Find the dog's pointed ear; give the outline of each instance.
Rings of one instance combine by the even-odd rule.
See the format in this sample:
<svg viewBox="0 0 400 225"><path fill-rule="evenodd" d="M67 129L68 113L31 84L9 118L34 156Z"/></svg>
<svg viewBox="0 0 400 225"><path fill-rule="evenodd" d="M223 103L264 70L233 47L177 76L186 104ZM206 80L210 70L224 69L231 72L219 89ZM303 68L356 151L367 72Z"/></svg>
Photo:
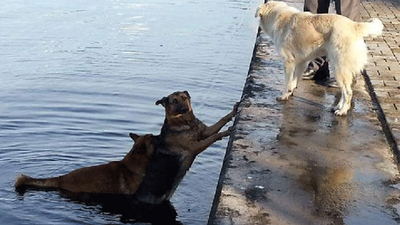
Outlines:
<svg viewBox="0 0 400 225"><path fill-rule="evenodd" d="M184 93L188 96L189 100L191 97L188 91L187 92L186 90L182 92Z"/></svg>
<svg viewBox="0 0 400 225"><path fill-rule="evenodd" d="M146 156L150 158L154 152L155 148L154 147L153 141L152 143L153 135L151 134L149 134L144 137L146 137L145 141L146 151L145 149Z"/></svg>
<svg viewBox="0 0 400 225"><path fill-rule="evenodd" d="M157 103L154 104L159 105L160 104L164 107L166 107L168 103L168 97L163 97L163 98L155 102Z"/></svg>
<svg viewBox="0 0 400 225"><path fill-rule="evenodd" d="M136 134L132 133L129 133L129 137L130 136L132 140L136 142L136 141L140 136Z"/></svg>

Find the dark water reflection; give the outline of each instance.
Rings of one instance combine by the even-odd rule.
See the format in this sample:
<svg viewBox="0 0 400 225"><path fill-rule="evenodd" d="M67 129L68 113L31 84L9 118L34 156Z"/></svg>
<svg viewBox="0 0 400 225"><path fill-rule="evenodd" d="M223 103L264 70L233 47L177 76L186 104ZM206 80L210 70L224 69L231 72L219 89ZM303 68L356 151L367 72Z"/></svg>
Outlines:
<svg viewBox="0 0 400 225"><path fill-rule="evenodd" d="M257 25L253 15L256 7L261 1L249 0L231 1L227 0L183 1L106 0L94 1L72 0L38 0L34 1L12 0L3 0L0 10L0 77L0 224L107 224L120 222L121 215L103 210L100 205L79 204L55 192L28 192L23 196L16 194L13 187L15 176L21 172L37 177L56 176L77 168L121 159L131 147L129 132L158 134L163 120L164 109L153 104L156 100L176 90L188 90L192 96L193 105L196 115L206 123L211 124L227 113L240 97L251 56ZM184 224L206 224L227 141L223 139L199 156L174 196L172 203L178 215L177 219Z"/></svg>
<svg viewBox="0 0 400 225"><path fill-rule="evenodd" d="M117 222L126 223L140 223L158 225L182 225L182 222L177 220L177 212L173 205L169 202L165 202L159 205L146 204L139 202L130 196L112 195L108 195L80 194L63 191L60 191L56 193L61 199L62 204L71 203L83 206L78 210L101 216L105 217L95 223L119 223ZM46 190L35 189L37 190L19 190L18 197L22 202L25 195L31 192L42 191L48 191ZM79 223L95 224L92 222L93 216L81 217ZM60 222L65 223L64 217Z"/></svg>

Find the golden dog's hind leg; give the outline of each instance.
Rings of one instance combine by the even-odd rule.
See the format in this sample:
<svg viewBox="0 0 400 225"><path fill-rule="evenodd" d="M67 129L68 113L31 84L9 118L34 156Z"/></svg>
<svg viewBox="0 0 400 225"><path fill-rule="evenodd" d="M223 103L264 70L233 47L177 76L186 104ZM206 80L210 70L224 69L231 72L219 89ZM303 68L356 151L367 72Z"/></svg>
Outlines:
<svg viewBox="0 0 400 225"><path fill-rule="evenodd" d="M347 115L348 110L351 108L352 92L351 88L344 87L344 89L342 92L343 98L342 96L343 100L341 98L342 103L341 108L340 108L335 111L335 115L339 116L343 116Z"/></svg>
<svg viewBox="0 0 400 225"><path fill-rule="evenodd" d="M281 96L276 99L279 101L286 101L293 93L295 87L293 87L294 79L295 64L293 60L286 60L285 63L284 67L285 75L285 91Z"/></svg>
<svg viewBox="0 0 400 225"><path fill-rule="evenodd" d="M344 88L342 92L341 90L341 96L339 102L336 104L337 105L333 107L332 111L335 112L341 109L342 107L343 109L344 101L344 96L343 98L344 94Z"/></svg>
<svg viewBox="0 0 400 225"><path fill-rule="evenodd" d="M341 97L334 113L338 116L343 116L347 115L348 110L351 108L351 104L352 96L353 95L351 87L352 81L352 75L348 76L349 75L341 75L340 73L338 77L337 75L337 79L340 89L341 87Z"/></svg>
<svg viewBox="0 0 400 225"><path fill-rule="evenodd" d="M336 80L341 91L341 95L339 100L337 104L332 109L332 110L336 115L336 111L339 111L342 107L343 109L344 101L344 97L345 95L344 90L345 90L344 86L343 79L337 75L336 70L337 69L333 68L332 67L331 74L333 74Z"/></svg>
<svg viewBox="0 0 400 225"><path fill-rule="evenodd" d="M343 87L339 85L339 86L341 90L341 94L340 99L336 106L334 108L333 106L333 111L335 114L336 116L338 112L339 113L340 110L344 107L345 97L345 93L344 89L345 91L344 87Z"/></svg>

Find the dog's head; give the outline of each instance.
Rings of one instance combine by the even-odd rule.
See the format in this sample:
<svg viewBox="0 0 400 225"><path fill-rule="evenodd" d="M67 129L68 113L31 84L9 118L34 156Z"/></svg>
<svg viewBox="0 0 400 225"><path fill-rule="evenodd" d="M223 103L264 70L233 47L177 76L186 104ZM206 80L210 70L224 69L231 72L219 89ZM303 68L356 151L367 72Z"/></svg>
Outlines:
<svg viewBox="0 0 400 225"><path fill-rule="evenodd" d="M139 153L144 154L149 158L150 158L154 151L154 145L152 142L153 135L152 134L148 134L141 136L138 135L133 133L129 133L130 136L135 143L133 147L133 153Z"/></svg>
<svg viewBox="0 0 400 225"><path fill-rule="evenodd" d="M267 0L265 4L260 5L257 9L255 16L256 17L264 18L265 17L269 15L271 11L272 11L280 7L287 7L287 5L285 2L277 1L269 1Z"/></svg>
<svg viewBox="0 0 400 225"><path fill-rule="evenodd" d="M156 102L155 104L158 105L160 104L165 108L166 112L166 116L171 118L172 117L178 117L182 115L187 114L192 112L191 102L191 98L188 92L186 91L182 91L184 92L175 92L166 97L164 97Z"/></svg>

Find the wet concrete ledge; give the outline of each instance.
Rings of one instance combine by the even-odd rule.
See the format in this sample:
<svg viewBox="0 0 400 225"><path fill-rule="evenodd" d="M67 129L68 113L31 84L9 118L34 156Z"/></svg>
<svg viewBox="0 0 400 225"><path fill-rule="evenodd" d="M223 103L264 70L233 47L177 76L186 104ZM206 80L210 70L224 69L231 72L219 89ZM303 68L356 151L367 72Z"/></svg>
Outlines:
<svg viewBox="0 0 400 225"><path fill-rule="evenodd" d="M231 135L229 139L226 151L221 170L219 179L217 184L216 191L213 201L210 213L209 218L208 224L211 225L215 224L216 215L221 195L222 189L223 184L229 163L230 159L230 154L232 150L232 146L235 138L236 129L234 131ZM258 45L257 41L260 35L261 29L259 28L257 33L255 47L254 45L251 62L246 80L240 101L241 102L250 95L253 89L252 85L254 82L250 76L252 69L253 62L257 61L256 53L257 55L257 45ZM236 128L239 120L240 120L241 116L241 111L235 118L233 123L233 127Z"/></svg>
<svg viewBox="0 0 400 225"><path fill-rule="evenodd" d="M396 206L400 201L397 185L399 177L397 163L399 159L398 148L395 137L392 133L378 98L375 94L374 87L367 73L363 74L365 82L359 82L355 91L355 106L347 118L338 118L332 115L329 108L337 96L337 90L330 90L308 82L303 82L298 89L303 89L310 85L318 91L306 90L295 93L294 99L285 104L274 103L281 90L283 78L281 61L274 52L271 41L258 34L248 75L243 92L241 106L242 110L235 120L234 125L237 129L229 141L208 224L366 224L398 224L400 218ZM309 152L304 151L307 165L300 161L296 163L296 157L281 153L279 147L299 149L299 145L313 150ZM311 127L322 121L324 128L319 127L321 133L335 132L338 137L318 143L319 141L308 136L317 135ZM277 208L270 205L277 201L276 196L287 202L290 197L301 198L280 208L280 214L272 211ZM263 166L264 162L275 163L282 169L284 165L293 168L290 170L282 171L280 175L270 175L279 172ZM335 147L331 148L326 146L348 141L348 136L360 143L340 144L337 153L322 155L318 151L336 151ZM374 176L368 181L358 178L366 171ZM254 132L263 127L273 131L254 136ZM300 114L304 114L302 124L292 120ZM371 193L376 196L368 199L360 193ZM303 145L302 141L314 141L317 145ZM323 180L330 180L334 187L327 187ZM317 192L323 193L323 197L327 198L327 202L323 202ZM359 136L355 133L367 130L366 135ZM356 160L364 161L365 166L357 164ZM337 202L328 202L331 197L337 198ZM365 152L361 152L366 145L370 145ZM301 185L293 184L293 181L300 181ZM337 154L349 155L335 158ZM363 186L371 186L370 190L366 190ZM313 210L305 210L304 207L311 207ZM329 134L321 138L330 139ZM257 169L253 164L261 164ZM289 143L281 145L282 140ZM275 181L277 185L267 184ZM376 144L370 143L371 137ZM290 150L286 153L297 154ZM354 158L342 164L348 158ZM268 79L263 78L267 72ZM325 161L333 159L334 163ZM338 195L337 190L344 193ZM282 181L289 178L290 182ZM351 152L345 149L351 147ZM322 99L317 95L323 95ZM286 110L291 112L281 112Z"/></svg>

